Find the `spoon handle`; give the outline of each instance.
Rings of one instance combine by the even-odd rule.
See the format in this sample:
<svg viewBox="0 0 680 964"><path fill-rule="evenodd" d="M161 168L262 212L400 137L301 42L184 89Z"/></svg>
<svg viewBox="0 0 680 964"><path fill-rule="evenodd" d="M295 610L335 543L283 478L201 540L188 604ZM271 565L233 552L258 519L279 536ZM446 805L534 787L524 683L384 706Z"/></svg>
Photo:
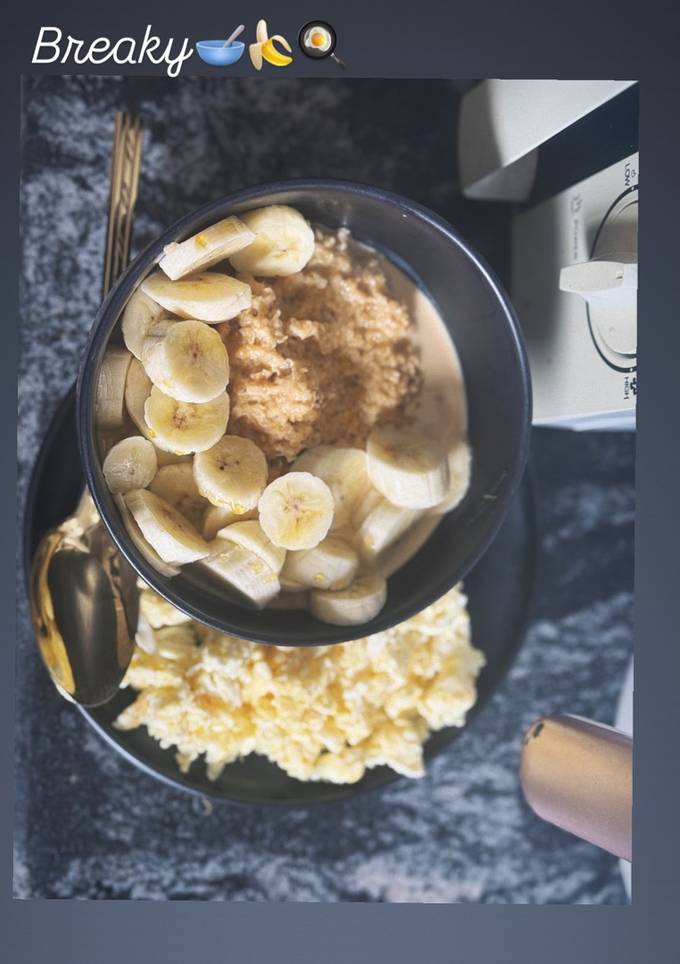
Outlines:
<svg viewBox="0 0 680 964"><path fill-rule="evenodd" d="M87 488L82 496L76 513L43 536L34 554L29 592L33 624L41 655L52 680L60 694L66 699L89 705L102 702L116 691L129 662L134 646L133 630L137 623L138 607L135 572L113 548L99 544L96 557L81 539L86 532L89 542L98 517ZM139 119L127 113L117 113L115 120L103 286L104 297L127 265L141 159L142 129ZM93 573L100 592L106 584L110 587L109 610L113 609L113 649L105 647L109 674L102 689L102 680L92 673L91 650L100 638L101 625L93 619L98 606L101 614L103 604L92 600ZM77 592L72 596L76 601L72 611L61 606L64 585L87 586L88 592ZM52 585L50 576L62 582Z"/></svg>
<svg viewBox="0 0 680 964"><path fill-rule="evenodd" d="M142 144L142 128L139 118L126 112L117 112L115 118L105 257L102 293L104 297L128 264L134 211L137 198Z"/></svg>
<svg viewBox="0 0 680 964"><path fill-rule="evenodd" d="M223 47L227 47L244 31L245 27L244 25L239 25L226 40Z"/></svg>

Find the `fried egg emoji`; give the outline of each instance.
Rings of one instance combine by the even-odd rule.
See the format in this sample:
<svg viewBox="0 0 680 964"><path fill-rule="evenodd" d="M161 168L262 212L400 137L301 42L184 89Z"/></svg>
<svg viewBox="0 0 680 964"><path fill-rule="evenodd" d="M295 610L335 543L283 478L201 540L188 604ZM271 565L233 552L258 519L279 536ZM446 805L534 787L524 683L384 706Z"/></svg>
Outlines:
<svg viewBox="0 0 680 964"><path fill-rule="evenodd" d="M315 58L321 58L332 55L336 41L335 31L328 24L321 22L311 22L302 29L299 40L302 51L308 56Z"/></svg>

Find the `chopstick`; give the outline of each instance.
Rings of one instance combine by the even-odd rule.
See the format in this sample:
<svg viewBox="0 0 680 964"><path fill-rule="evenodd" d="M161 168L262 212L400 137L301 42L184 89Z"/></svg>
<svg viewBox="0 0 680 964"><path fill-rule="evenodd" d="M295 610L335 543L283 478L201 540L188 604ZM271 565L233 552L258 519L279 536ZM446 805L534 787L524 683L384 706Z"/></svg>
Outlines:
<svg viewBox="0 0 680 964"><path fill-rule="evenodd" d="M107 231L102 292L104 298L128 264L134 211L137 198L142 145L142 128L139 118L127 112L116 112L112 153L111 186L109 200Z"/></svg>

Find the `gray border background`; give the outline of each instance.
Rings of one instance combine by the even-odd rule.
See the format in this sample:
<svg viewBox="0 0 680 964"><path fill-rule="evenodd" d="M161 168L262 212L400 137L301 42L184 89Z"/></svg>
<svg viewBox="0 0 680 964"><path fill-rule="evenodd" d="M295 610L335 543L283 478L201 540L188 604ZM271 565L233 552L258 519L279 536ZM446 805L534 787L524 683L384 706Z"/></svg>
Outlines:
<svg viewBox="0 0 680 964"><path fill-rule="evenodd" d="M678 960L676 906L680 871L678 820L680 787L677 747L680 711L676 685L680 669L677 608L680 456L676 359L680 357L677 266L680 195L676 188L678 163L677 5L654 0L639 6L624 0L573 0L567 5L550 0L456 3L445 11L435 3L369 5L348 0L336 9L300 2L224 5L192 3L187 23L165 3L127 4L122 0L98 8L75 0L57 10L49 3L22 4L23 22L3 22L4 117L0 177L3 204L0 267L5 306L0 388L4 412L5 456L0 467L4 531L0 581L5 640L0 726L4 779L0 793L3 828L0 885L4 957L13 964L138 962L143 960L184 961L201 955L250 962L443 961L463 959L488 964L628 961L643 964ZM644 196L639 236L643 279L640 298L636 577L636 628L635 891L633 907L489 907L462 905L307 905L94 903L11 901L12 757L15 543L15 444L16 374L18 182L19 74L27 69L39 25L57 24L78 37L141 35L148 22L165 36L198 38L220 33L235 19L250 23L261 15L292 40L298 26L314 15L332 21L341 39L337 50L355 76L639 78L641 82L641 144ZM299 59L289 68L291 75L325 76L329 65Z"/></svg>

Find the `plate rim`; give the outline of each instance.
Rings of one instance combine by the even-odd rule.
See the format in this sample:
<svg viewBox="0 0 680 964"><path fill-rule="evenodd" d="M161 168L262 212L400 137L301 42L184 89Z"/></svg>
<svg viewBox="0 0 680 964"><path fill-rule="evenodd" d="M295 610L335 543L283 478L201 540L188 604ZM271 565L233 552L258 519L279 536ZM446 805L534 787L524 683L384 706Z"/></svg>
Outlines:
<svg viewBox="0 0 680 964"><path fill-rule="evenodd" d="M530 529L527 540L527 556L521 608L522 615L515 628L512 640L505 646L492 671L486 663L481 673L491 672L483 692L478 694L475 703L467 713L463 727L446 727L430 734L424 746L424 760L427 765L462 737L505 680L525 638L534 611L541 524L533 463L529 457L523 475L512 498L523 500ZM74 705L81 715L104 742L137 769L165 785L197 797L207 798L212 802L246 808L258 807L275 810L340 805L356 797L378 794L408 778L384 765L385 777L377 783L332 784L332 796L301 799L294 796L284 799L261 799L256 797L226 795L213 786L196 786L178 769L177 776L166 774L130 750L111 728L96 718L97 709ZM30 592L31 546L35 520L36 495L53 438L62 426L70 406L75 406L75 382L58 403L41 443L31 471L23 507L22 548L25 593ZM308 781L294 781L305 787L310 786ZM72 430L76 433L75 418ZM83 487L87 484L83 473ZM467 575L473 572L480 560ZM438 745L432 746L433 738Z"/></svg>

